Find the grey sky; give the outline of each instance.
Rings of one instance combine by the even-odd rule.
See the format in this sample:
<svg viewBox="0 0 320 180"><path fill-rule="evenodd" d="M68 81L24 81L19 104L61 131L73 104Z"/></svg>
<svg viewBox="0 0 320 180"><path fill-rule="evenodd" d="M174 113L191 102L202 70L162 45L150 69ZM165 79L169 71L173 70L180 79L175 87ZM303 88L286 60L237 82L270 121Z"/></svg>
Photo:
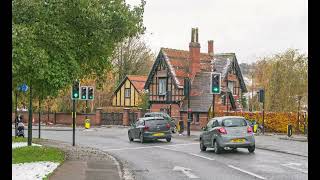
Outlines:
<svg viewBox="0 0 320 180"><path fill-rule="evenodd" d="M147 28L147 32L145 38L150 48L157 54L161 47L188 50L188 44L190 41L191 27L199 27L199 39L201 47L201 52L207 52L207 40L214 40L215 53L231 52L235 52L240 63L244 62L249 63L255 61L257 58L283 51L289 48L299 49L303 53L308 53L308 0L146 0L144 19L144 24ZM134 5L139 4L141 0L126 0L129 4Z"/></svg>

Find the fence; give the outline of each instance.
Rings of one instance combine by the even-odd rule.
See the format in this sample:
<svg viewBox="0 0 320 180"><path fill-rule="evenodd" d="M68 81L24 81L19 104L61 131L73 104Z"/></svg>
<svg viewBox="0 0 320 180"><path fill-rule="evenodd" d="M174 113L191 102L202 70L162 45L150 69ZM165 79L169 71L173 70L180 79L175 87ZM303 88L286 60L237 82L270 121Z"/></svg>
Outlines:
<svg viewBox="0 0 320 180"><path fill-rule="evenodd" d="M101 115L101 125L122 125L123 123L123 113L117 113L119 112L114 113L102 112Z"/></svg>

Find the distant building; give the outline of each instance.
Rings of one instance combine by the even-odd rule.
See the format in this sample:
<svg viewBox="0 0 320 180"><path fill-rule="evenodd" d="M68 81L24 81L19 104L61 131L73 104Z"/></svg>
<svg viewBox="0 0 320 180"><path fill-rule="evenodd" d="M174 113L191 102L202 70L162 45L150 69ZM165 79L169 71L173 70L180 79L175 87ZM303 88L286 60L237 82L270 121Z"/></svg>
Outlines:
<svg viewBox="0 0 320 180"><path fill-rule="evenodd" d="M198 41L198 29L192 29L191 40L189 44L189 51L166 48L161 48L150 72L144 88L148 90L150 94L149 98L151 106L151 111L166 111L173 117L177 119L183 119L186 123L187 119L187 101L183 93L184 78L188 76L191 80L191 94L190 101L192 113L192 128L198 129L206 124L212 107L212 103L213 97L210 93L210 74L213 70L222 74L222 94L216 95L215 104L215 111L238 110L242 109L241 104L239 103L241 92L248 92L235 54L236 53L214 53L214 45L212 40L208 41L208 53L200 53L200 45Z"/></svg>
<svg viewBox="0 0 320 180"><path fill-rule="evenodd" d="M140 100L140 95L144 89L145 81L146 83L147 76L128 75L123 79L114 92L113 98L112 105L116 107L137 107Z"/></svg>

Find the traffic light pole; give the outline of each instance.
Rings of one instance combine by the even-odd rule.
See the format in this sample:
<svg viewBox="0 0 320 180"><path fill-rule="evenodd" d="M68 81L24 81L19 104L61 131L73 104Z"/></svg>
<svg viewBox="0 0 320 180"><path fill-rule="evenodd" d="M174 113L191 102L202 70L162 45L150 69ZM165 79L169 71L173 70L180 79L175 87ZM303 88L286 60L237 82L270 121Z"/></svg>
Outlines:
<svg viewBox="0 0 320 180"><path fill-rule="evenodd" d="M39 98L39 122L38 120L39 124L38 132L38 136L39 140L41 136L40 133L41 124L40 126L41 120L41 101Z"/></svg>
<svg viewBox="0 0 320 180"><path fill-rule="evenodd" d="M18 93L16 90L15 96L16 100L15 98L15 136L16 138L17 130L17 119L18 117L17 110L18 106L17 108L18 101L17 103L18 99L17 97Z"/></svg>
<svg viewBox="0 0 320 180"><path fill-rule="evenodd" d="M265 128L264 121L265 107L265 103L263 99L263 112L262 125L263 126L262 133L264 136Z"/></svg>
<svg viewBox="0 0 320 180"><path fill-rule="evenodd" d="M73 122L73 141L72 145L75 146L75 117L76 117L75 113L76 109L75 104L75 99L73 99L73 110L72 114Z"/></svg>
<svg viewBox="0 0 320 180"><path fill-rule="evenodd" d="M190 91L188 93L188 112L187 110L188 114L187 127L187 135L190 136L190 121L191 117L190 106ZM190 90L190 88L188 89Z"/></svg>
<svg viewBox="0 0 320 180"><path fill-rule="evenodd" d="M30 83L30 90L29 94L30 92L29 101L29 112L28 127L28 146L31 146L32 142L32 87Z"/></svg>
<svg viewBox="0 0 320 180"><path fill-rule="evenodd" d="M214 114L215 102L215 94L213 94L212 107L212 118L214 118Z"/></svg>

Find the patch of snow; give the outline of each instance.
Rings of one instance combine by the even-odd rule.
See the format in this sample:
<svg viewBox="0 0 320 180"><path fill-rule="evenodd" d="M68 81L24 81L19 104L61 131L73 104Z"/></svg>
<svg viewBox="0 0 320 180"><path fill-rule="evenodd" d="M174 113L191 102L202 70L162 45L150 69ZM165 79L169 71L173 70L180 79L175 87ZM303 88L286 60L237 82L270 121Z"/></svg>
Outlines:
<svg viewBox="0 0 320 180"><path fill-rule="evenodd" d="M17 143L12 143L12 149L21 147L28 146L27 142L15 142ZM41 145L32 143L32 146L43 146Z"/></svg>
<svg viewBox="0 0 320 180"><path fill-rule="evenodd" d="M41 162L23 163L16 164L12 164L12 179L15 180L43 180L41 179L52 172L58 167L59 163L49 162L43 162L45 161Z"/></svg>

